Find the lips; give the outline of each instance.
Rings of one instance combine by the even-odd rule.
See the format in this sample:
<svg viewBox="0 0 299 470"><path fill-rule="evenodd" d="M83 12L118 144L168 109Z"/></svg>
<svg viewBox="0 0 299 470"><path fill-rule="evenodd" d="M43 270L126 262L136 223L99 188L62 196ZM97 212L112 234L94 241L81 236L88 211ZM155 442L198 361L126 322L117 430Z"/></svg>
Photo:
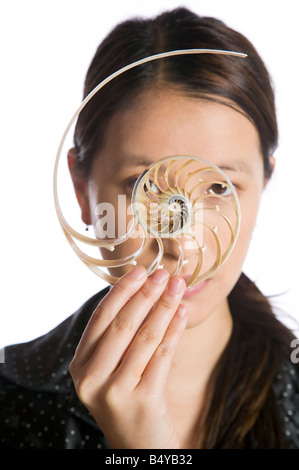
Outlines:
<svg viewBox="0 0 299 470"><path fill-rule="evenodd" d="M210 280L211 279L207 279L199 283L194 286L190 287L187 288L184 294L183 298L190 298L198 294L204 290L207 286ZM189 276L186 275L182 276L184 279L186 281L191 277Z"/></svg>

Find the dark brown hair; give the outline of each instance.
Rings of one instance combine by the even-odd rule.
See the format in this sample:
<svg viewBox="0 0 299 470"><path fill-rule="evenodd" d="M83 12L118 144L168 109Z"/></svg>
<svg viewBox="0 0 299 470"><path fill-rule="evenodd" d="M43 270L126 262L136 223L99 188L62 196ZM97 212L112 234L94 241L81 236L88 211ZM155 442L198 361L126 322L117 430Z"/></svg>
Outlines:
<svg viewBox="0 0 299 470"><path fill-rule="evenodd" d="M281 417L277 407L277 398L274 394L273 381L283 361L288 360L290 355L290 345L293 335L275 316L270 302L243 272L228 298L233 321L233 332L225 350L210 378L210 383L206 392L206 399L207 413L204 419L201 444L205 448L266 448L277 449L285 446Z"/></svg>
<svg viewBox="0 0 299 470"><path fill-rule="evenodd" d="M123 74L94 96L79 116L75 131L74 142L77 152L77 170L88 177L93 157L104 142L106 125L115 112L129 105L140 93L156 85L170 87L196 97L224 102L245 114L255 126L259 134L266 178L271 176L270 156L276 148L278 137L274 96L268 71L252 44L241 34L229 28L222 22L213 18L201 17L183 8L161 14L153 19L133 19L120 24L108 35L98 48L87 73L84 90L84 97L106 77L127 64L151 55L172 50L197 48L220 49L248 53L247 59L218 55L202 54L198 56L190 55L163 59L143 65ZM234 322L231 338L218 364L212 373L207 391L205 413L199 424L199 445L205 448L241 448L248 447L279 448L284 446L280 418L272 388L274 377L284 357L288 356L292 334L276 319L269 302L243 273L228 298Z"/></svg>
<svg viewBox="0 0 299 470"><path fill-rule="evenodd" d="M84 88L84 98L97 85L115 71L142 58L163 52L179 49L206 48L211 49L220 49L247 53L248 57L244 59L229 56L205 54L198 55L188 55L163 59L145 64L123 74L111 82L95 95L80 114L75 131L74 142L77 152L78 169L88 174L95 153L103 143L106 125L115 112L129 105L143 91L158 84L177 89L182 93L187 93L200 98L221 101L236 107L248 117L256 127L259 135L264 162L265 176L269 177L271 173L269 157L276 148L278 136L275 109L274 96L268 72L263 62L252 45L244 36L229 28L222 22L214 18L200 17L186 9L182 8L162 14L154 19L135 19L126 21L118 25L104 40L98 48L87 73Z"/></svg>

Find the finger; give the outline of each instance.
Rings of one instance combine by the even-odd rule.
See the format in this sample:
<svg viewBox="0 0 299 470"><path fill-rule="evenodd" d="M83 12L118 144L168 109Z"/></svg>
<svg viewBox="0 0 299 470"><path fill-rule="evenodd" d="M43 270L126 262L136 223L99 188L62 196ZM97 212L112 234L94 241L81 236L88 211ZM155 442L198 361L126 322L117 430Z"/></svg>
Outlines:
<svg viewBox="0 0 299 470"><path fill-rule="evenodd" d="M94 351L90 360L92 363L91 367L96 369L96 373L99 381L103 382L117 369L129 346L148 313L159 299L166 287L169 276L168 271L160 270L155 272L131 299L127 303L113 320L99 341Z"/></svg>
<svg viewBox="0 0 299 470"><path fill-rule="evenodd" d="M185 330L188 319L188 310L186 305L180 305L172 319L162 341L156 349L144 372L140 381L139 385L149 391L150 390L155 393L161 390L165 389L166 383L169 373L172 361L180 340Z"/></svg>
<svg viewBox="0 0 299 470"><path fill-rule="evenodd" d="M75 357L82 363L88 359L97 346L99 339L104 333L118 313L130 299L140 288L147 278L147 274L146 269L141 266L136 266L133 270L127 273L112 287L110 291L99 304L94 311L87 325L76 350Z"/></svg>
<svg viewBox="0 0 299 470"><path fill-rule="evenodd" d="M156 350L162 341L172 319L179 306L181 300L186 286L184 280L180 278L171 278L167 288L159 300L153 311L138 331L134 339L131 343L118 369L118 380L122 380L124 387L134 388L138 383L148 364Z"/></svg>

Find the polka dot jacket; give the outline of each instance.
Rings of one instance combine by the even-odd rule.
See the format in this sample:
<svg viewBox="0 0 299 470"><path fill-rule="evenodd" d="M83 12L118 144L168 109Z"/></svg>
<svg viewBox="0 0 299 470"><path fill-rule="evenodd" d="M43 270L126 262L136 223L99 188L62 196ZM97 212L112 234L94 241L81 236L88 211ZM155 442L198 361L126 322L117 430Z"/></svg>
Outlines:
<svg viewBox="0 0 299 470"><path fill-rule="evenodd" d="M108 443L92 417L78 399L76 394L68 368L77 346L91 313L104 295L108 292L108 288L87 301L74 315L67 319L51 332L31 342L5 348L4 361L0 366L0 448L43 449L84 449L109 448Z"/></svg>
<svg viewBox="0 0 299 470"><path fill-rule="evenodd" d="M108 287L90 299L73 315L49 333L31 342L5 348L4 363L0 363L0 449L108 449L109 445L93 418L78 399L68 370L70 362L90 315L103 296L108 292ZM273 385L284 427L287 448L299 449L299 377L298 366L290 362L283 365L278 372Z"/></svg>

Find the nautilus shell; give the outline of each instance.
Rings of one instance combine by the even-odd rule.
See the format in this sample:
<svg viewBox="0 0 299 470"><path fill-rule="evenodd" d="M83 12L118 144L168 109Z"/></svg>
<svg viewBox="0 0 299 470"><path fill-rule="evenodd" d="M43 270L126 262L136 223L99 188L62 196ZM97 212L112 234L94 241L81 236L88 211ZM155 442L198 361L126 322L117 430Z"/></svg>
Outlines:
<svg viewBox="0 0 299 470"><path fill-rule="evenodd" d="M124 226L111 236L102 230L101 220L96 224L94 236L83 234L71 226L64 217L58 195L58 169L60 158L66 137L79 114L91 98L107 83L125 71L147 62L174 55L207 53L232 55L244 58L246 54L228 51L192 49L167 52L148 57L120 69L102 82L87 96L75 113L66 129L59 146L54 169L54 197L56 212L63 231L72 248L82 261L94 272L108 283L114 284L124 272L137 264L145 266L149 274L162 267L166 269L173 275L179 274L185 277L187 286L192 286L212 276L217 269L223 264L230 254L236 242L240 225L240 208L235 188L223 171L215 165L197 156L180 155L176 156L166 156L155 162L140 175L133 188L131 200L118 207L112 222L121 218L122 214L126 213ZM97 251L97 256L87 254L81 246L91 247Z"/></svg>
<svg viewBox="0 0 299 470"><path fill-rule="evenodd" d="M238 235L240 223L240 209L236 191L229 179L221 169L209 162L198 157L182 156L173 156L164 158L154 163L139 177L133 191L132 202L136 221L143 227L145 236L155 239L159 247L159 253L155 263L156 267L164 266L164 244L168 244L168 254L171 253L172 258L176 258L176 265L171 274L184 274L189 287L211 276L224 262L232 251ZM176 244L174 248L169 248L172 244Z"/></svg>

